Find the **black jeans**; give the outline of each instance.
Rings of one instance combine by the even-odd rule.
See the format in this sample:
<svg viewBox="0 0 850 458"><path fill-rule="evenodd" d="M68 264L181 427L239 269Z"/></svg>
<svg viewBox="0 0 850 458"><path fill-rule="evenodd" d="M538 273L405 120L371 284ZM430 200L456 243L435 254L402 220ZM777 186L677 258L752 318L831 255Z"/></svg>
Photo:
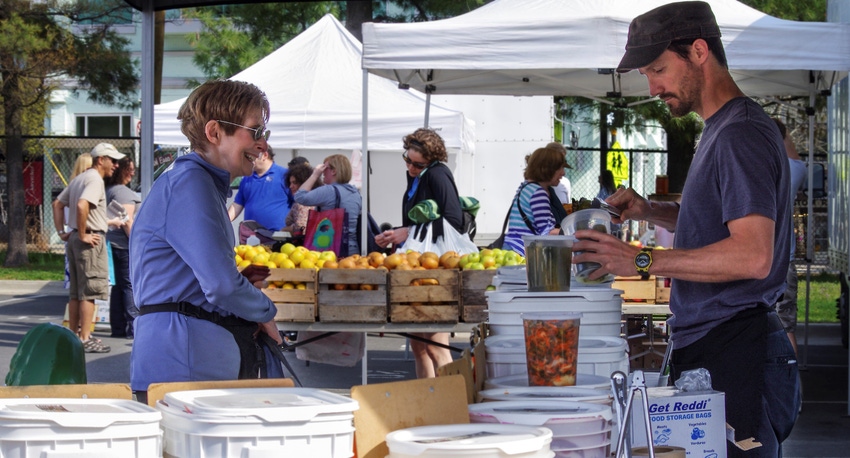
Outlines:
<svg viewBox="0 0 850 458"><path fill-rule="evenodd" d="M767 309L745 311L713 329L704 337L696 342L681 349L674 349L672 356L672 379L677 380L683 371L702 367L709 370L713 389L725 393L726 422L736 430L736 441L752 437L763 446L744 452L727 441L727 457L781 457L781 442L789 436L797 417L800 396L797 361L793 349L775 312L765 313Z"/></svg>
<svg viewBox="0 0 850 458"><path fill-rule="evenodd" d="M112 253L115 281L110 293L110 324L112 337L132 337L134 334L133 321L139 315L139 311L134 302L129 267L129 250L117 248L113 244L111 247Z"/></svg>

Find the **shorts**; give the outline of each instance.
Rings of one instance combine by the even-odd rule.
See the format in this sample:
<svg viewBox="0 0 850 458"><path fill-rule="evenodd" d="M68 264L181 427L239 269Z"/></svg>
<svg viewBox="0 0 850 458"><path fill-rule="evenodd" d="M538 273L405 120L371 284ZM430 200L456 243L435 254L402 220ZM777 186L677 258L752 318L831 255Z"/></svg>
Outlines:
<svg viewBox="0 0 850 458"><path fill-rule="evenodd" d="M69 298L73 300L94 301L95 299L107 300L108 294L108 260L106 248L106 239L105 235L101 237L101 242L94 247L81 241L78 232L74 230L69 237L66 251L68 258L68 262L70 282Z"/></svg>
<svg viewBox="0 0 850 458"><path fill-rule="evenodd" d="M704 337L696 342L681 349L674 348L671 359L674 381L685 371L702 367L709 370L713 389L725 393L726 420L735 430L737 441L752 437L763 446L744 452L727 441L727 457L781 457L781 444L789 435L797 417L800 398L797 364L793 349L777 317L773 312L765 313L763 308L758 310L747 310L714 328Z"/></svg>
<svg viewBox="0 0 850 458"><path fill-rule="evenodd" d="M784 328L786 333L795 333L797 322L797 297L798 279L795 264L791 261L786 278L786 290L774 306L777 314Z"/></svg>

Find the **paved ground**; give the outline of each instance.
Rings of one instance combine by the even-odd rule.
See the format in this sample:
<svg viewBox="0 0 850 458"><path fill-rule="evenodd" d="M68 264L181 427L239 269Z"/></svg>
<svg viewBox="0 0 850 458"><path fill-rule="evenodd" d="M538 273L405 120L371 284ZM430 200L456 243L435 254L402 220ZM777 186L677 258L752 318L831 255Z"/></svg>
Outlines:
<svg viewBox="0 0 850 458"><path fill-rule="evenodd" d="M850 457L850 420L848 406L848 351L841 347L838 325L810 325L808 348L802 345L804 334L799 330L801 359L806 365L801 373L804 390L803 410L791 436L784 444L784 457ZM66 293L57 282L18 282L0 281L0 376L5 378L11 358L21 338L32 327L43 322L61 323L66 301ZM405 339L391 335L371 335L367 338L368 358L368 383L413 379L414 364L405 351ZM90 382L111 382L126 383L129 379L128 363L133 342L128 340L108 338L108 332L99 331L95 334L113 347L112 353L87 356L87 373ZM321 388L340 393L347 393L350 387L361 383L362 366L360 362L353 367L340 367L313 363L309 364L291 358L293 367L305 386ZM458 334L452 342L462 348L468 340L467 334Z"/></svg>

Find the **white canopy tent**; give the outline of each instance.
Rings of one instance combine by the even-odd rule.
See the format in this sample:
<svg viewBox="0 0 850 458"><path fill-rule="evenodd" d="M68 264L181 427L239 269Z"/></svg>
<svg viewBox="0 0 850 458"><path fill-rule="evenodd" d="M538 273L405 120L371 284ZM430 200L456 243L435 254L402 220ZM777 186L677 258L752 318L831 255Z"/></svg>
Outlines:
<svg viewBox="0 0 850 458"><path fill-rule="evenodd" d="M283 149L329 149L354 150L362 146L362 99L361 44L331 14L326 16L280 48L230 79L250 82L261 88L269 97L271 112L268 127L272 133L269 142L273 147ZM417 91L399 91L391 81L372 75L369 80L374 99L369 108L369 149L374 150L391 150L400 148L402 137L424 124L425 97ZM474 146L474 126L462 113L437 107L430 107L431 125L439 130L448 147L469 152ZM171 145L188 145L188 139L181 133L177 113L185 99L155 106L154 143Z"/></svg>
<svg viewBox="0 0 850 458"><path fill-rule="evenodd" d="M616 91L627 97L649 95L645 78L636 72L620 75L603 74L616 67L624 52L630 22L634 17L671 0L497 0L466 14L445 20L407 24L364 23L363 28L363 69L424 91L429 85L434 93L606 96L607 92ZM742 90L749 95L808 95L810 91L810 71L814 71L822 89L827 89L837 75L850 69L850 28L844 24L787 21L769 16L734 0L709 0L721 29L730 69Z"/></svg>
<svg viewBox="0 0 850 458"><path fill-rule="evenodd" d="M438 21L407 24L364 23L363 28L363 72L381 75L430 94L574 95L594 98L611 97L648 96L648 84L638 72L619 74L613 71L623 55L632 18L672 0L496 0L465 15ZM719 24L731 74L744 92L751 96L808 95L812 108L816 95L844 77L850 69L850 24L787 21L769 16L734 0L708 0ZM808 226L812 227L813 154L809 154ZM814 150L814 110L809 110L809 152ZM807 260L813 259L813 239L809 230ZM364 93L371 89L364 84Z"/></svg>

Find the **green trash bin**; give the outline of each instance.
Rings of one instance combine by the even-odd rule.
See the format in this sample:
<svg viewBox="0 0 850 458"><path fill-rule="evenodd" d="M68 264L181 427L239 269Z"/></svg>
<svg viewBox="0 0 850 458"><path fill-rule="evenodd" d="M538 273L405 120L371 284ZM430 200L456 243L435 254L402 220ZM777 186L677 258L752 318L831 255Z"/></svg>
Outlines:
<svg viewBox="0 0 850 458"><path fill-rule="evenodd" d="M51 323L43 323L29 330L20 342L14 355L11 360L9 370L5 380L7 386L53 385L68 384L86 384L87 380L85 364L85 355L82 343L77 335L68 328Z"/></svg>

